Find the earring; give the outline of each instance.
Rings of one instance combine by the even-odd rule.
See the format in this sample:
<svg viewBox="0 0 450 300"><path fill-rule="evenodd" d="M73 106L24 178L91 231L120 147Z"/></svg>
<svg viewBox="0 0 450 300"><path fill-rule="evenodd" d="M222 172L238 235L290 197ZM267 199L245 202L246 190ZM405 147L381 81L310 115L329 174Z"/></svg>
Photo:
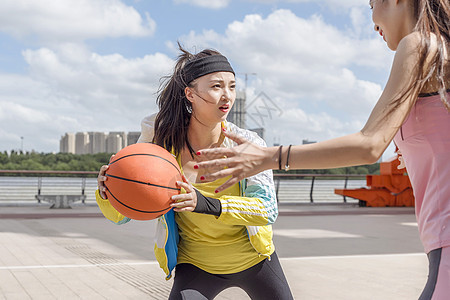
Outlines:
<svg viewBox="0 0 450 300"><path fill-rule="evenodd" d="M189 114L193 113L192 112L192 106L190 104L186 104L186 109Z"/></svg>

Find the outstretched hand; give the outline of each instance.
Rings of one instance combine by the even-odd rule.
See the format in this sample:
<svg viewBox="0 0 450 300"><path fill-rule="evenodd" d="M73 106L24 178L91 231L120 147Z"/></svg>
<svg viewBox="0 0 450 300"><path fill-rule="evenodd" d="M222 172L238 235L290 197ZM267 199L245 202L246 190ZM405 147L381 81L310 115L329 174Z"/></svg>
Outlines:
<svg viewBox="0 0 450 300"><path fill-rule="evenodd" d="M245 178L256 174L268 168L263 165L271 158L268 155L264 150L264 148L248 141L244 138L240 136L224 130L224 135L237 143L238 145L232 148L216 148L200 150L198 154L205 160L197 164L198 169L206 169L213 170L212 173L204 174L205 181L213 181L219 178L230 176L232 177L222 185L217 188L216 192L219 192L235 184Z"/></svg>

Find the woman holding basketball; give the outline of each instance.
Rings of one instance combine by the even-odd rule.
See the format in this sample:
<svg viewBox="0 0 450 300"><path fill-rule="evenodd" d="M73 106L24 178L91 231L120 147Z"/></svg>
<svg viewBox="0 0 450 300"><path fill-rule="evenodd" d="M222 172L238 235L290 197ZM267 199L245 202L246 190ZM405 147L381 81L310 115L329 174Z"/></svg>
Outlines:
<svg viewBox="0 0 450 300"><path fill-rule="evenodd" d="M373 10L373 20L376 30L384 39L390 49L396 51L390 77L382 94L363 129L356 133L338 138L313 144L289 147L263 148L240 137L229 131L225 135L239 143L237 147L229 149L208 149L200 151L200 156L214 161L199 163L198 168L216 168L211 174L204 175L205 182L227 176L233 177L218 189L219 192L242 179L267 169L281 168L290 169L313 169L342 167L376 162L393 139L400 150L413 187L416 204L416 213L420 236L429 260L429 278L420 299L449 299L450 289L450 89L450 2L446 0L371 0L370 5Z"/></svg>
<svg viewBox="0 0 450 300"><path fill-rule="evenodd" d="M237 144L223 134L224 130L243 136L264 148L265 142L254 133L240 128L231 123L226 122L226 118L235 100L235 74L227 59L216 51L208 50L192 55L180 47L181 52L172 75L167 78L158 95L159 113L143 120L140 142L153 142L167 149L175 155L184 175L184 181L177 184L187 192L173 197L173 209L158 219L157 239L155 247L155 256L169 279L175 266L175 276L170 299L212 299L227 287L240 287L253 299L293 299L291 292L276 254L273 242L271 225L278 215L277 204L271 169L242 180L219 193L216 189L228 179L221 179L211 182L203 182L205 170L199 171L196 167L200 160L196 153L203 148L232 147ZM116 211L106 199L104 182L107 166L102 166L99 176L99 189L96 194L98 204L105 216L119 225L131 220Z"/></svg>

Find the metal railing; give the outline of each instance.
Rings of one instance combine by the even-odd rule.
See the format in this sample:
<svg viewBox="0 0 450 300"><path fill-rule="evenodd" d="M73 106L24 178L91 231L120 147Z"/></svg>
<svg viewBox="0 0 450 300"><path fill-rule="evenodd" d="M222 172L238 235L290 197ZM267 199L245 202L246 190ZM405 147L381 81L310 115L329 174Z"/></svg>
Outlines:
<svg viewBox="0 0 450 300"><path fill-rule="evenodd" d="M81 171L40 171L18 170L0 170L0 202L7 202L11 203L18 202L31 202L35 201L40 202L41 195L86 195L88 200L94 200L94 192L97 186L96 176L99 172Z"/></svg>
<svg viewBox="0 0 450 300"><path fill-rule="evenodd" d="M99 172L71 171L28 171L0 170L0 202L31 202L36 201L36 195L52 195L56 194L75 195L86 195L86 202L95 202L94 192L97 188L96 176ZM360 187L365 186L365 175L345 174L274 174L274 180L277 196L279 202L304 203L318 203L320 202L347 203L347 197L334 194L334 189L338 189L350 187Z"/></svg>
<svg viewBox="0 0 450 300"><path fill-rule="evenodd" d="M334 188L344 188L344 189L348 187L349 179L365 179L367 175L353 174L274 174L274 179L277 197L279 200L279 193L280 185L282 180L291 180L300 179L304 181L310 181L309 196L309 202L314 204L314 190L316 179L317 178L320 180L326 179L330 179L344 181L343 185L338 185L336 181ZM347 200L346 196L338 196L343 198L343 203L347 203ZM361 185L363 183L357 182Z"/></svg>

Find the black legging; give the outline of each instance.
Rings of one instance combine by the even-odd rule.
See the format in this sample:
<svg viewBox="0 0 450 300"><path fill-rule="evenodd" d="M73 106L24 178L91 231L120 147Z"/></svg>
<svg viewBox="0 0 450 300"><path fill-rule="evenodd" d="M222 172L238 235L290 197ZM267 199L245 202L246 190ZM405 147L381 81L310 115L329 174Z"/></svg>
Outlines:
<svg viewBox="0 0 450 300"><path fill-rule="evenodd" d="M427 282L425 287L420 297L419 296L419 300L431 300L436 286L439 271L440 259L441 261L442 248L438 248L438 249L433 250L427 254L429 262L429 273Z"/></svg>
<svg viewBox="0 0 450 300"><path fill-rule="evenodd" d="M172 300L191 300L213 299L222 291L230 287L238 287L242 289L253 299L264 300L264 299L277 300L293 299L290 289L279 261L276 253L272 253L270 261L266 259L254 266L241 272L230 274L212 274L204 271L191 264L184 263L176 266L174 282L169 299Z"/></svg>

